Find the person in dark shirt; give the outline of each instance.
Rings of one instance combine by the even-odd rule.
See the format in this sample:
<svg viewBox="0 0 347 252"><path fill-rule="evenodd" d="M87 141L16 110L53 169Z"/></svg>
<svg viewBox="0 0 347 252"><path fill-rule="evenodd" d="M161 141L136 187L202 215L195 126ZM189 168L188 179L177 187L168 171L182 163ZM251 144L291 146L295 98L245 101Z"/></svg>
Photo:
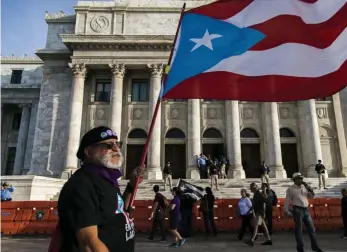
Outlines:
<svg viewBox="0 0 347 252"><path fill-rule="evenodd" d="M75 172L65 184L61 190L58 202L58 209L60 233L61 237L60 252L134 252L134 235L135 237L134 225L127 212L129 205L130 197L133 192L137 177L143 177L145 169L142 167L135 170L133 175L127 186L123 195L121 194L117 180L122 176L121 167L123 163L123 156L120 150L121 143L118 140L117 134L107 127L101 126L92 129L83 136L76 156L82 161L82 167Z"/></svg>
<svg viewBox="0 0 347 252"><path fill-rule="evenodd" d="M251 183L250 185L250 189L253 194L254 194L253 199L253 211L255 220L255 224L253 230L253 235L251 239L251 240L244 242L250 246L254 246L254 241L256 238L258 231L258 226L262 226L264 230L267 237L267 241L264 242L260 245L272 245L272 241L267 228L265 220L265 207L267 199L267 195L265 191L261 192L258 187L255 183Z"/></svg>
<svg viewBox="0 0 347 252"><path fill-rule="evenodd" d="M159 192L159 187L160 186L156 185L152 188L155 193L155 198L153 202L154 203L152 215L151 213L151 219L153 219L152 227L150 235L148 239L149 240L154 240L154 237L157 226L159 226L162 238L158 241L162 241L162 242L166 241L166 237L164 224L166 207L163 195Z"/></svg>
<svg viewBox="0 0 347 252"><path fill-rule="evenodd" d="M342 195L341 204L341 215L343 220L344 230L344 235L340 238L345 239L347 239L347 188L345 188L341 190Z"/></svg>
<svg viewBox="0 0 347 252"><path fill-rule="evenodd" d="M185 239L181 237L180 233L177 230L179 226L181 218L180 209L180 197L179 188L175 186L172 190L173 198L170 205L170 211L169 226L170 230L176 240L173 243L169 245L169 247L176 248L181 246L185 243Z"/></svg>
<svg viewBox="0 0 347 252"><path fill-rule="evenodd" d="M318 160L318 162L315 167L315 171L317 172L319 184L319 188L320 190L322 186L322 184L324 189L328 189L326 187L326 177L325 172L326 174L326 169L324 165L323 165L321 160Z"/></svg>
<svg viewBox="0 0 347 252"><path fill-rule="evenodd" d="M189 195L185 194L186 195L181 195L183 196L179 199L181 200L180 209L182 217L181 221L181 225L180 231L183 236L184 237L188 237L192 235L193 227L193 208L196 201L191 197Z"/></svg>
<svg viewBox="0 0 347 252"><path fill-rule="evenodd" d="M210 235L211 227L214 234L214 236L217 236L217 229L215 225L214 216L214 208L215 198L210 187L206 187L205 189L206 193L202 199L201 206L201 210L203 214L206 236L207 237Z"/></svg>
<svg viewBox="0 0 347 252"><path fill-rule="evenodd" d="M263 183L262 186L262 190L266 192L267 198L266 197L265 214L265 219L267 223L267 226L270 237L272 235L273 227L272 221L273 215L273 208L274 204L275 192L271 189L270 189L268 184L267 183Z"/></svg>
<svg viewBox="0 0 347 252"><path fill-rule="evenodd" d="M216 190L219 191L218 182L218 173L219 173L218 169L216 165L210 158L210 156L208 160L210 161L209 164L209 170L211 185L211 189L213 189L213 185L215 185Z"/></svg>

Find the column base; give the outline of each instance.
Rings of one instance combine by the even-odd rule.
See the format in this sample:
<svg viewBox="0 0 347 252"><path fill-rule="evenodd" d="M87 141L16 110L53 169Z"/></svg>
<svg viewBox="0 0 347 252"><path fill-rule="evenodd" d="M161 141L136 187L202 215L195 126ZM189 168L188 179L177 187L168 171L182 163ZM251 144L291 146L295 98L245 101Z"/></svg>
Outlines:
<svg viewBox="0 0 347 252"><path fill-rule="evenodd" d="M234 168L229 168L228 174L228 178L237 179L244 179L246 178L244 169L241 167L243 166L239 167L235 169L236 168L232 169Z"/></svg>
<svg viewBox="0 0 347 252"><path fill-rule="evenodd" d="M56 178L54 177L59 177L59 175L47 170L26 170L26 175L29 175L51 177Z"/></svg>
<svg viewBox="0 0 347 252"><path fill-rule="evenodd" d="M288 178L287 175L287 173L283 166L270 166L270 176L271 178L282 179Z"/></svg>
<svg viewBox="0 0 347 252"><path fill-rule="evenodd" d="M157 167L153 168L147 168L146 172L145 173L144 178L148 180L163 180L163 176L162 171L160 167Z"/></svg>
<svg viewBox="0 0 347 252"><path fill-rule="evenodd" d="M192 167L188 167L188 169L186 171L186 177L187 179L200 180L200 173L199 168L195 166L190 166Z"/></svg>
<svg viewBox="0 0 347 252"><path fill-rule="evenodd" d="M77 169L77 168L72 167L68 167L64 169L61 174L60 178L63 179L67 179L65 180L69 179L72 175Z"/></svg>
<svg viewBox="0 0 347 252"><path fill-rule="evenodd" d="M341 172L341 177L347 177L347 167L342 167Z"/></svg>
<svg viewBox="0 0 347 252"><path fill-rule="evenodd" d="M317 176L318 176L316 171L315 170L315 166L312 166L308 167L308 168L306 172L306 177L309 178L317 178Z"/></svg>

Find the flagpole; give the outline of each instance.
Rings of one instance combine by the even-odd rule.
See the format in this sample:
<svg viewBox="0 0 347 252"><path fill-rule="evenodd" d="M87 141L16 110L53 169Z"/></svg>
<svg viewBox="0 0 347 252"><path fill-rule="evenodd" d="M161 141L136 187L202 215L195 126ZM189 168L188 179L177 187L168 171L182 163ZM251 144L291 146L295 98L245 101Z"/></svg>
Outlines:
<svg viewBox="0 0 347 252"><path fill-rule="evenodd" d="M161 85L161 90L158 96L158 97L153 115L149 129L143 152L142 155L139 167L145 166L144 165L145 161L148 151L149 145L151 138L153 130L158 113L161 104L161 100L162 92L163 92L166 80L165 72L164 70L163 79ZM169 67L170 66L173 55L174 49L176 42L182 19L185 9L186 3L184 3L181 11L177 29L174 40L173 47L171 50L168 62ZM142 182L142 178L138 178L137 177L135 186L130 198L129 205L128 207L132 207L133 204L135 199L139 184Z"/></svg>

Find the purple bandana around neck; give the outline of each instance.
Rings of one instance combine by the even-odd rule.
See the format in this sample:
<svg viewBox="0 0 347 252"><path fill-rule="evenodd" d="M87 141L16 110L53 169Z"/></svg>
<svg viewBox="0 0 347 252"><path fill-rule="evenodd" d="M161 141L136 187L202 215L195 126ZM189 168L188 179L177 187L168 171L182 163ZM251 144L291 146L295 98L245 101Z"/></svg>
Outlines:
<svg viewBox="0 0 347 252"><path fill-rule="evenodd" d="M113 186L118 187L119 187L118 180L122 175L122 171L118 169L112 169L104 167L104 166L86 163L84 163L82 169L85 169L87 172L95 174L110 182Z"/></svg>

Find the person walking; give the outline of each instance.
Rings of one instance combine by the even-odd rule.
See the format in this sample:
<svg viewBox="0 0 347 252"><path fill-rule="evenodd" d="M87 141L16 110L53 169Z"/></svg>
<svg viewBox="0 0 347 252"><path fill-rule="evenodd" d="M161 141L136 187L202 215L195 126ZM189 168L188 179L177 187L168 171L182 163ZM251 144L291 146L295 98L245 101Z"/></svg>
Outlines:
<svg viewBox="0 0 347 252"><path fill-rule="evenodd" d="M323 165L321 160L318 160L318 162L315 167L316 173L317 171L319 186L319 190L323 186L324 189L328 189L326 187L326 169L324 165Z"/></svg>
<svg viewBox="0 0 347 252"><path fill-rule="evenodd" d="M214 206L215 198L210 187L206 187L205 190L206 194L204 196L201 200L200 210L203 214L203 216L205 227L205 233L207 238L210 234L212 228L215 237L216 235L217 237L217 229L215 225L214 216Z"/></svg>
<svg viewBox="0 0 347 252"><path fill-rule="evenodd" d="M265 209L265 219L267 223L267 226L270 237L271 236L273 232L273 222L272 224L273 216L273 207L276 206L277 206L278 200L276 193L271 189L270 189L268 184L267 183L263 183L262 186L262 190L266 192L267 197Z"/></svg>
<svg viewBox="0 0 347 252"><path fill-rule="evenodd" d="M308 198L313 198L315 194L312 188L304 181L304 177L299 172L293 173L292 179L295 183L287 189L286 193L286 197L284 205L284 211L288 216L292 216L295 224L295 237L297 245L296 248L298 252L304 252L304 245L302 231L302 224L304 223L308 232L310 237L312 250L316 252L323 252L319 247L317 241L315 229L313 222L308 209L309 205ZM291 201L292 203L292 209L289 208Z"/></svg>
<svg viewBox="0 0 347 252"><path fill-rule="evenodd" d="M171 202L170 207L169 228L175 239L173 243L169 245L169 247L174 248L180 247L181 246L185 243L185 239L181 237L180 233L177 230L179 226L181 218L180 209L180 201L179 188L177 187L173 187L172 192L173 196L174 196Z"/></svg>
<svg viewBox="0 0 347 252"><path fill-rule="evenodd" d="M166 189L167 182L169 184L170 192L172 189L172 173L171 162L167 162L167 163L164 168L163 170L164 184L164 192Z"/></svg>
<svg viewBox="0 0 347 252"><path fill-rule="evenodd" d="M257 236L258 232L258 226L262 226L264 231L267 238L267 240L260 245L271 245L273 244L266 225L265 218L265 206L267 198L268 197L265 191L261 192L258 187L255 183L251 183L250 185L250 189L253 194L254 194L253 199L253 213L255 220L254 226L253 229L253 235L251 239L247 241L245 241L246 244L250 246L254 246L254 242Z"/></svg>
<svg viewBox="0 0 347 252"><path fill-rule="evenodd" d="M246 229L248 228L251 234L253 229L252 224L253 213L252 208L252 203L250 199L250 194L246 192L248 191L245 189L241 189L241 198L238 204L239 213L242 220L242 225L238 236L237 237L238 240L242 240L244 236Z"/></svg>
<svg viewBox="0 0 347 252"><path fill-rule="evenodd" d="M155 197L153 203L154 204L152 213L150 218L153 220L152 224L152 228L148 240L149 240L153 241L156 230L156 229L159 225L161 236L160 242L164 242L166 241L166 237L164 224L166 207L164 197L159 191L159 187L160 186L156 185L153 188L154 194L155 192Z"/></svg>
<svg viewBox="0 0 347 252"><path fill-rule="evenodd" d="M118 135L109 128L104 126L100 126L92 129L82 137L76 157L82 161L82 166L69 179L64 185L60 193L58 201L59 231L61 239L59 252L85 252L89 251L108 252L133 252L135 248L135 243L134 239L135 235L134 224L128 215L130 198L133 193L137 177L144 177L145 167L140 167L135 169L122 195L119 187L118 180L122 175L123 156L120 150L122 144L118 140Z"/></svg>

